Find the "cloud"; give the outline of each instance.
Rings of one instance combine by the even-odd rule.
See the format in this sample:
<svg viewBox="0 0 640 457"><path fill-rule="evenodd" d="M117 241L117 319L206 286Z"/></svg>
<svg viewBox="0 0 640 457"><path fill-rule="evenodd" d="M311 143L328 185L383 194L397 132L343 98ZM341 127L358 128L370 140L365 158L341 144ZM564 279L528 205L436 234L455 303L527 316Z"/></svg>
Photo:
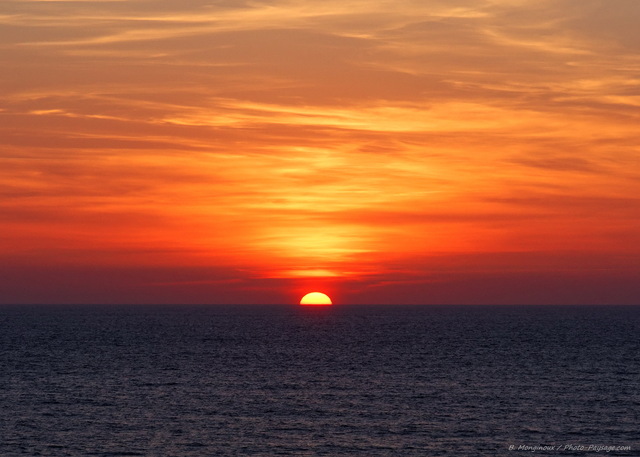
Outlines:
<svg viewBox="0 0 640 457"><path fill-rule="evenodd" d="M638 2L493 0L368 1L182 2L175 0L159 2L4 2L0 8L3 100L0 128L5 147L0 153L0 228L5 235L0 246L13 256L52 262L58 256L75 262L213 265L228 268L230 278L306 277L353 281L370 275L368 264L399 273L392 281L429 283L431 267L421 261L436 255L573 250L586 246L616 254L637 245L638 141L638 61L631 24Z"/></svg>
<svg viewBox="0 0 640 457"><path fill-rule="evenodd" d="M593 162L579 157L537 157L523 158L513 161L515 162L524 165L551 171L590 172L599 172L601 170L595 166Z"/></svg>

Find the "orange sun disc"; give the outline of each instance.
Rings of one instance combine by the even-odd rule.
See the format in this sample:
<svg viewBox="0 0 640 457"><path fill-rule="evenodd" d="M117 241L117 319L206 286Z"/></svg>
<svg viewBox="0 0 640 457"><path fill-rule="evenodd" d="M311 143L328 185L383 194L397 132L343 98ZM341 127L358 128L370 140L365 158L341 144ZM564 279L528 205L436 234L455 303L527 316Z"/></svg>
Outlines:
<svg viewBox="0 0 640 457"><path fill-rule="evenodd" d="M300 305L332 305L332 301L326 294L318 292L312 292L305 295L300 301Z"/></svg>

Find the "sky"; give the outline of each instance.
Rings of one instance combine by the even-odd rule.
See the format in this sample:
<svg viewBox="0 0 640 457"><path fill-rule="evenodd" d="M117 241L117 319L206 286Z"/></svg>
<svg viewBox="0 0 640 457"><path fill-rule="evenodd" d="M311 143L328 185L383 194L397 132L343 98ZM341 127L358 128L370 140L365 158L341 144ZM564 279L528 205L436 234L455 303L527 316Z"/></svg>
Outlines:
<svg viewBox="0 0 640 457"><path fill-rule="evenodd" d="M1 0L0 13L0 303L146 303L261 304L294 303L314 289L329 294L336 304L640 304L640 0L266 0Z"/></svg>

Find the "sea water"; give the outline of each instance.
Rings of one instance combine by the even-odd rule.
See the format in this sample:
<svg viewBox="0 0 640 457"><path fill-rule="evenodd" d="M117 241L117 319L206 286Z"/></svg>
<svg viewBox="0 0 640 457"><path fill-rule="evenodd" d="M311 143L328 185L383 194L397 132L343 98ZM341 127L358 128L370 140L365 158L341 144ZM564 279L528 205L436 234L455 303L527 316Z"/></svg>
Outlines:
<svg viewBox="0 0 640 457"><path fill-rule="evenodd" d="M1 306L0 310L0 456L419 456L564 455L640 455L640 307L589 306L336 306L328 307L274 306Z"/></svg>

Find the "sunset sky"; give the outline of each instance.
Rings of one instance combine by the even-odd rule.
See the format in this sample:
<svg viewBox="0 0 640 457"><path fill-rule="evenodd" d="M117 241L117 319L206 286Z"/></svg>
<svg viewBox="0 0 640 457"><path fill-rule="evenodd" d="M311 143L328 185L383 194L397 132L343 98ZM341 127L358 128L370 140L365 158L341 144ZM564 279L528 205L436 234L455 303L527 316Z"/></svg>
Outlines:
<svg viewBox="0 0 640 457"><path fill-rule="evenodd" d="M329 294L335 304L384 303L605 303L640 304L640 1L636 0L207 0L105 0L101 1L1 0L0 17L0 303L297 303L304 293L316 290Z"/></svg>

